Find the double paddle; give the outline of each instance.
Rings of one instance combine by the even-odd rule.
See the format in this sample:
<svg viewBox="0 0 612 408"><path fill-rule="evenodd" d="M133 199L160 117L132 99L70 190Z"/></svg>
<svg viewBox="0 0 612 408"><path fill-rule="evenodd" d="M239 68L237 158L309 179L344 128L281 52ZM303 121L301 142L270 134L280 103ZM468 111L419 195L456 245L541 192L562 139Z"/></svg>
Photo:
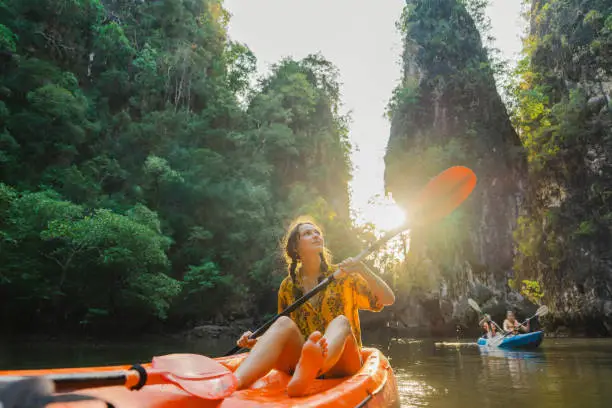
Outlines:
<svg viewBox="0 0 612 408"><path fill-rule="evenodd" d="M73 391L79 389L120 385L132 389L139 389L146 385L159 384L173 384L194 396L209 400L216 400L225 398L235 391L238 382L230 369L209 357L193 354L171 354L163 356L154 357L150 365L135 365L128 370L101 372L83 372L67 374L52 374L44 376L55 384L55 392ZM472 192L478 180L472 170L463 166L455 166L444 171L428 182L412 204L410 219L416 221L412 223L406 222L401 226L386 233L383 237L368 245L355 259L360 261L398 234L412 226L423 226L442 219L456 209ZM335 278L335 274L325 279L314 288L256 330L249 338L255 338L264 333L279 317L288 315L317 293L327 287ZM27 378L27 376L17 377L6 377L0 377L0 384ZM234 347L226 356L239 352L241 347Z"/></svg>
<svg viewBox="0 0 612 408"><path fill-rule="evenodd" d="M357 263L372 253L396 235L412 226L422 226L441 219L453 211L470 195L476 184L477 178L471 169L463 166L455 166L446 170L430 181L422 190L411 207L412 213L401 226L389 231L380 238L372 243L354 258ZM328 277L281 312L270 319L249 336L249 340L261 336L280 316L287 316L313 296L324 289L333 282L341 271L337 271ZM227 356L234 354L241 350L240 346L236 346L224 355ZM417 219L411 226L410 222L412 219Z"/></svg>

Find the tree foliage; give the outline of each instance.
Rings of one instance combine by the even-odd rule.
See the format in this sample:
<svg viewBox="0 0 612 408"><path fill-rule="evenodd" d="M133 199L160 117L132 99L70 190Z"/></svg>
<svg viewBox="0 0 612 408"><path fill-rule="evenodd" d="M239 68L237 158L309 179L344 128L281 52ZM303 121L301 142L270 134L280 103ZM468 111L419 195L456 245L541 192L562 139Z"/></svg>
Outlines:
<svg viewBox="0 0 612 408"><path fill-rule="evenodd" d="M104 329L135 330L156 325L165 320L175 328L217 316L257 315L275 310L274 292L285 273L280 258L279 240L291 218L307 211L324 225L332 251L340 258L352 254L360 243L350 220L348 186L351 175L347 118L340 116L338 72L322 55L279 61L267 76L254 83L255 57L246 45L228 40L226 30L229 17L219 0L109 1L3 0L0 4L0 219L0 303L6 327L30 330L33 324L48 330Z"/></svg>

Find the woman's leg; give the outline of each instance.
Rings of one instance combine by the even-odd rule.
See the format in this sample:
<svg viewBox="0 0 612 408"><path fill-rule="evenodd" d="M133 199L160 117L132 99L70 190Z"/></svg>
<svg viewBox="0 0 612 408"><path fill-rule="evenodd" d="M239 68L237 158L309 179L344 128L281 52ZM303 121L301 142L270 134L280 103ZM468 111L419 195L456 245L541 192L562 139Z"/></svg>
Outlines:
<svg viewBox="0 0 612 408"><path fill-rule="evenodd" d="M325 337L327 337L328 349L327 357L322 369L322 373L324 373L331 377L341 377L353 375L360 369L362 365L361 352L351 328L348 319L342 315L334 319L329 325L326 331Z"/></svg>
<svg viewBox="0 0 612 408"><path fill-rule="evenodd" d="M352 375L361 368L361 355L357 344L348 321L345 316L338 316L328 326L325 334L322 339L319 332L313 332L303 347L301 356L292 379L288 385L287 391L289 396L299 396L303 395L314 379L321 373L327 373L333 376L341 376Z"/></svg>
<svg viewBox="0 0 612 408"><path fill-rule="evenodd" d="M302 334L294 322L289 318L285 316L280 316L257 342L246 358L235 371L235 375L238 380L238 389L243 389L248 387L257 380L274 368L290 373L295 367L300 357L302 348L304 342Z"/></svg>

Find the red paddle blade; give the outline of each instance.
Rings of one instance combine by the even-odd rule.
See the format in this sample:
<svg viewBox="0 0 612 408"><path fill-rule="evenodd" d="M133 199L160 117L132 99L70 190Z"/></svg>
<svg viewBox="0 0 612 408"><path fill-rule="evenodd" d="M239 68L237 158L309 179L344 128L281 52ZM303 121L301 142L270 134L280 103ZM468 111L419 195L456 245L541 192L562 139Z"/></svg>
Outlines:
<svg viewBox="0 0 612 408"><path fill-rule="evenodd" d="M232 371L215 360L202 355L192 354L169 354L171 355L159 356L152 358L152 368L156 370L165 371L164 376L170 381L178 385L190 394L206 399L213 400L224 399L235 391L237 387L237 380L233 374Z"/></svg>
<svg viewBox="0 0 612 408"><path fill-rule="evenodd" d="M414 221L423 224L442 218L454 211L472 192L477 182L477 178L474 172L469 168L462 166L454 166L444 171L427 183L411 207L412 213L418 216Z"/></svg>

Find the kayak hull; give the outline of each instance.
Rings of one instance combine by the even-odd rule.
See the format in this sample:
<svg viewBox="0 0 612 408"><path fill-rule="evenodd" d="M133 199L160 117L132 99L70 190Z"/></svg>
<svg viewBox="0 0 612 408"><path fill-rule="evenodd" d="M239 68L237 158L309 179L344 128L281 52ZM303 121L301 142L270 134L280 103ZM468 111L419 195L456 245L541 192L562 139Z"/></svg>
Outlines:
<svg viewBox="0 0 612 408"><path fill-rule="evenodd" d="M119 408L159 408L173 407L177 408L190 407L206 408L273 407L355 407L368 397L367 407L399 407L400 403L396 380L389 362L379 350L372 348L363 348L362 353L364 363L361 369L353 376L344 378L315 380L305 397L291 398L286 394L286 387L291 377L285 373L273 370L257 381L248 389L236 391L224 400L205 400L191 395L172 383L149 385L137 391L131 391L122 386L116 386L85 389L74 392L83 395L90 395L108 402ZM65 374L83 372L102 372L128 369L131 365L115 366L9 371L0 371L0 376L20 376L54 374ZM244 353L238 355L214 359L234 371L248 354ZM85 401L84 402L54 403L53 408L74 408L99 406L97 402ZM150 368L150 364L142 364L146 368Z"/></svg>
<svg viewBox="0 0 612 408"><path fill-rule="evenodd" d="M542 343L544 336L543 331L535 331L537 332L525 333L516 335L512 335L505 338L501 342L498 347L500 348L513 349L523 349L536 348ZM489 346L489 339L480 337L477 342L479 346Z"/></svg>

